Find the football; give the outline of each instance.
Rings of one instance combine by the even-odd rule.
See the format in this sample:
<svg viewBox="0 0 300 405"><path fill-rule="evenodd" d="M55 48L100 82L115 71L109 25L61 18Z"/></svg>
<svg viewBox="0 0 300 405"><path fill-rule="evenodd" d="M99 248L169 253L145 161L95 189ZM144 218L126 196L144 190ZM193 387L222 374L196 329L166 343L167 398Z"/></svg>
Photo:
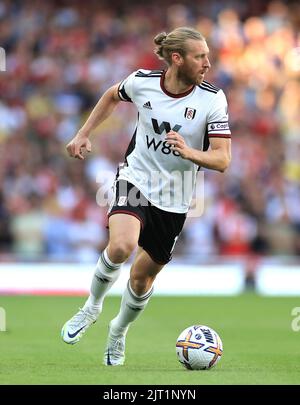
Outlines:
<svg viewBox="0 0 300 405"><path fill-rule="evenodd" d="M223 344L218 334L210 327L203 325L193 325L182 331L179 336L176 343L176 351L179 362L185 367L190 370L202 370L209 369L218 363L223 353Z"/></svg>

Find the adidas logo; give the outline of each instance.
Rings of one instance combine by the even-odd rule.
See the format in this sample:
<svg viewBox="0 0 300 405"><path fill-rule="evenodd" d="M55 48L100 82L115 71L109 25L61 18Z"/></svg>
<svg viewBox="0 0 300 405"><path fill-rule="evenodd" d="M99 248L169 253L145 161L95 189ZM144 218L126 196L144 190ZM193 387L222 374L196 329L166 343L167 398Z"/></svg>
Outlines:
<svg viewBox="0 0 300 405"><path fill-rule="evenodd" d="M152 111L152 107L150 101L146 102L143 106L144 108L151 109Z"/></svg>

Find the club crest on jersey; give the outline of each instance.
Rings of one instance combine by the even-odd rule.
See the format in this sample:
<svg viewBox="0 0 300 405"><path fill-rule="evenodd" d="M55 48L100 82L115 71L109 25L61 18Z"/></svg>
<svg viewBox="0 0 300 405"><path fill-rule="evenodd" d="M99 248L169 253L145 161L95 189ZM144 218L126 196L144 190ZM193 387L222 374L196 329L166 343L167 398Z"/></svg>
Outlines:
<svg viewBox="0 0 300 405"><path fill-rule="evenodd" d="M194 119L196 112L196 110L192 108L187 107L185 110L185 114L184 115L187 120L191 120Z"/></svg>
<svg viewBox="0 0 300 405"><path fill-rule="evenodd" d="M123 196L119 197L117 205L120 206L124 206L126 204L127 200L127 196Z"/></svg>

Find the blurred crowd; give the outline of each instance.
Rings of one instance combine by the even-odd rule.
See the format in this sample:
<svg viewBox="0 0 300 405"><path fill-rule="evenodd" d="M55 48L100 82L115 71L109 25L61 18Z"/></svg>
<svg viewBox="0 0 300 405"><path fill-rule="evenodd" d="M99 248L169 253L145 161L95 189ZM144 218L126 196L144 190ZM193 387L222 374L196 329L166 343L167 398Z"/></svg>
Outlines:
<svg viewBox="0 0 300 405"><path fill-rule="evenodd" d="M93 152L83 161L68 158L65 148L87 117L93 107L107 88L138 68L154 69L165 68L153 53L153 36L162 31L169 31L178 26L194 26L205 36L209 45L212 68L206 79L223 89L228 99L232 142L233 159L230 167L225 174L204 170L204 212L200 217L188 219L175 251L175 258L187 260L209 260L214 257L255 257L300 255L300 3L289 1L236 1L198 0L177 2L164 0L148 2L118 0L110 1L21 1L0 0L0 45L6 51L6 70L0 73L0 261L24 260L95 261L107 243L106 208L97 203L97 194L104 183L111 182L134 131L136 112L131 103L121 103L110 118L92 134Z"/></svg>

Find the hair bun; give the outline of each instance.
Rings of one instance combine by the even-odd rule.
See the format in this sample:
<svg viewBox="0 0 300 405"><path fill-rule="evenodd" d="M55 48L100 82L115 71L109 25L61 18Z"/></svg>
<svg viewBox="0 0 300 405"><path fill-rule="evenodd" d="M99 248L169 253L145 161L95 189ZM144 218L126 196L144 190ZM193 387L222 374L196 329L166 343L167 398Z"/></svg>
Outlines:
<svg viewBox="0 0 300 405"><path fill-rule="evenodd" d="M157 35L156 36L154 39L154 43L157 45L162 45L162 43L167 37L167 33L165 32L161 32L163 33L160 33Z"/></svg>

